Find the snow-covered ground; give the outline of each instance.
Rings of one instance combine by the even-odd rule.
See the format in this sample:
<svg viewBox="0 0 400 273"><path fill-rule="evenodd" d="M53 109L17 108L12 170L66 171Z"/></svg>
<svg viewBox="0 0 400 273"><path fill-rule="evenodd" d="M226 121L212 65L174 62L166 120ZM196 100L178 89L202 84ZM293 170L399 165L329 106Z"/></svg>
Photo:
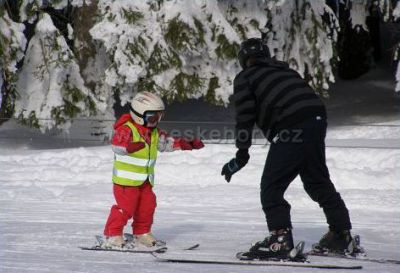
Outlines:
<svg viewBox="0 0 400 273"><path fill-rule="evenodd" d="M101 234L113 199L110 183L113 155L109 146L44 150L20 149L8 149L3 146L0 158L0 272L209 272L306 272L310 270L268 267L264 269L248 266L169 264L157 262L151 255L81 251L77 247L94 243L94 234ZM247 249L251 243L263 238L266 234L266 225L259 201L259 183L268 146L254 146L251 150L251 161L228 185L220 175L221 166L235 154L233 145L211 144L198 151L161 154L156 167L157 180L155 190L158 197L158 207L153 231L160 238L167 241L171 248L180 248L195 242L202 243L196 254L217 255L223 257L231 257L238 251ZM327 147L327 159L332 178L350 210L355 232L361 235L362 243L371 257L399 259L400 233L400 149L372 149ZM300 180L296 179L285 195L292 205L295 240L305 240L308 249L327 229L321 209L306 196ZM400 266L362 262L364 272L399 272ZM392 138L398 131L384 133L383 138ZM359 137L359 132L352 130L347 136ZM311 270L322 273L325 270ZM368 134L368 130L364 130L362 134Z"/></svg>

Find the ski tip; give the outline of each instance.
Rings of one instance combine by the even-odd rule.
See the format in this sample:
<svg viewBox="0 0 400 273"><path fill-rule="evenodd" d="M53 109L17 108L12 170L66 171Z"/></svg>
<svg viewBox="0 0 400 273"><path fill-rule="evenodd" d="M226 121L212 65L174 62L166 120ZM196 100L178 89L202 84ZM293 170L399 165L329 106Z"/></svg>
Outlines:
<svg viewBox="0 0 400 273"><path fill-rule="evenodd" d="M155 258L156 258L157 261L163 262L167 262L170 261L163 256L163 255L167 255L168 254L157 252L151 252L153 253L149 253Z"/></svg>
<svg viewBox="0 0 400 273"><path fill-rule="evenodd" d="M97 250L100 248L93 247L89 247L85 246L87 247L83 246L79 246L78 248L82 250Z"/></svg>
<svg viewBox="0 0 400 273"><path fill-rule="evenodd" d="M151 255L156 258L158 259L162 259L157 255L160 253L152 252Z"/></svg>
<svg viewBox="0 0 400 273"><path fill-rule="evenodd" d="M358 265L356 266L350 266L346 268L342 268L345 269L363 269L363 266Z"/></svg>
<svg viewBox="0 0 400 273"><path fill-rule="evenodd" d="M151 254L153 254L157 253L158 254L164 253L169 249L167 247L164 247L157 249L151 252Z"/></svg>
<svg viewBox="0 0 400 273"><path fill-rule="evenodd" d="M199 248L200 244L195 244L189 247L183 249L185 250L194 250L198 248Z"/></svg>

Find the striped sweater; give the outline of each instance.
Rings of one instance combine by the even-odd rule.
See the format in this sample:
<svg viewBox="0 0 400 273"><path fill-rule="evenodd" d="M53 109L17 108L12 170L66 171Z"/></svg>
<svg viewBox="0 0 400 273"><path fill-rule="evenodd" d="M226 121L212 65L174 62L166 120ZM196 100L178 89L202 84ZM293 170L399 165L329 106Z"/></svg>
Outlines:
<svg viewBox="0 0 400 273"><path fill-rule="evenodd" d="M235 77L234 84L234 91L233 100L236 112L236 146L240 149L245 149L251 147L251 139L253 128L255 124L260 128L270 142L280 130L292 128L298 123L313 116L318 116L326 117L325 107L320 99L313 90L301 76L294 70L289 68L286 63L273 60L258 60L255 64L243 70Z"/></svg>

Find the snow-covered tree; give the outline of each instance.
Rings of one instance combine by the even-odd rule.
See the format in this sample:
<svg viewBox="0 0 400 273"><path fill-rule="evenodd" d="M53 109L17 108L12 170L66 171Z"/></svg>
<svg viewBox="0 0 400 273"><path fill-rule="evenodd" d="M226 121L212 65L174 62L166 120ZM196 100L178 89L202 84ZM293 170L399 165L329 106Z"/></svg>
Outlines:
<svg viewBox="0 0 400 273"><path fill-rule="evenodd" d="M252 37L263 37L277 59L286 61L304 77L321 95L326 95L330 83L334 81L333 64L337 62L340 11L334 6L346 5L351 14L351 22L354 27L365 29L365 18L371 3L377 4L389 19L392 15L391 0L364 1L286 0L145 0L22 0L18 1L4 0L0 2L0 77L3 105L23 122L44 129L56 127L67 128L71 119L76 116L113 115L113 105L117 102L123 105L138 91L147 90L158 93L169 101L203 97L209 103L227 104L232 91L232 80L240 68L235 58L241 40Z"/></svg>
<svg viewBox="0 0 400 273"><path fill-rule="evenodd" d="M7 24L18 25L23 39L18 49L21 52L17 58L15 53L11 54L6 52L5 56L13 56L13 62L8 67L14 67L14 77L12 82L5 77L6 85L14 84L13 93L8 95L3 104L8 103L7 108L13 111L14 116L23 123L46 130L55 127L68 129L71 119L79 115L84 116L94 115L98 110L104 111L104 104L94 96L86 86L82 77L72 49L68 46L66 38L55 25L50 15L71 5L71 1L65 0L50 1L40 0L25 0L11 3L19 9L19 13L15 17L19 18L21 23L12 22ZM34 31L30 36L28 47L26 45L26 40L22 32L24 25L34 25ZM9 1L3 7L3 11L0 23L7 22L10 5ZM1 27L4 37L12 37L4 31L16 33L15 27ZM24 57L22 68L16 73L16 61L20 60ZM17 43L14 42L9 50L15 50ZM72 28L69 24L68 30L72 39ZM7 72L7 66L2 64L1 68ZM1 42L2 47L8 44ZM4 9L6 5L8 9Z"/></svg>
<svg viewBox="0 0 400 273"><path fill-rule="evenodd" d="M48 129L64 124L68 125L68 121L79 114L88 115L95 114L99 104L86 87L80 74L79 67L76 63L72 52L68 46L65 40L54 25L49 15L43 12L40 17L35 29L35 34L29 43L24 62L23 67L19 75L16 88L19 96L15 103L15 115L32 126Z"/></svg>
<svg viewBox="0 0 400 273"><path fill-rule="evenodd" d="M266 17L259 12L260 18L252 18L249 14L249 9L256 11L261 9L264 1L255 1L251 4L244 6L243 1L226 1L221 4L216 0L202 0L192 1L177 0L173 1L99 1L99 7L102 20L95 25L90 31L93 38L102 42L112 63L105 72L104 82L120 95L123 105L132 95L132 91L150 90L158 93L170 100L182 100L188 98L197 98L203 96L211 102L227 102L234 75L239 70L236 60L236 55L241 39L249 34L261 36L259 32L255 32L265 21ZM247 14L239 13L239 5L246 7ZM254 22L245 27L246 22Z"/></svg>

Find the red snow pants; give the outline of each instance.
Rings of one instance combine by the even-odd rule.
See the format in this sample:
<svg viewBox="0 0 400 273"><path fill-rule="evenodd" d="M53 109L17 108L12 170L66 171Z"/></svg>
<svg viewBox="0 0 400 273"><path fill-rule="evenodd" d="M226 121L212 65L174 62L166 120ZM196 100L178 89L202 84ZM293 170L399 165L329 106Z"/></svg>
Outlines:
<svg viewBox="0 0 400 273"><path fill-rule="evenodd" d="M117 204L112 206L108 219L105 226L104 233L105 236L118 236L123 234L123 230L129 219L133 218L132 229L132 233L136 235L144 234L150 232L153 221L153 218L156 206L156 197L153 191L150 183L147 181L140 186L123 186L115 184L113 186L113 193Z"/></svg>

